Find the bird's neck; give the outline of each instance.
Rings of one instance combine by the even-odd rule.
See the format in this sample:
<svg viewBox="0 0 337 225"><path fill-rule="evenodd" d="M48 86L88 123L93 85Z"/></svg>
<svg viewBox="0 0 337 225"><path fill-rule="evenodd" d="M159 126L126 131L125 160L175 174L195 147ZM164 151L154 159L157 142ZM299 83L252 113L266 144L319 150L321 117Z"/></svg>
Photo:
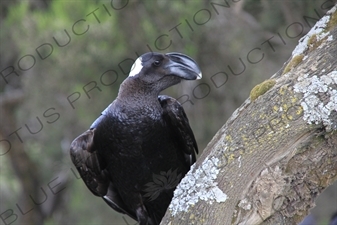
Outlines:
<svg viewBox="0 0 337 225"><path fill-rule="evenodd" d="M144 108L146 108L153 110L161 111L162 109L158 100L159 91L153 90L150 85L148 85L136 79L126 79L121 85L118 93L117 100L120 104L124 106L133 110L139 109L140 110L144 110Z"/></svg>

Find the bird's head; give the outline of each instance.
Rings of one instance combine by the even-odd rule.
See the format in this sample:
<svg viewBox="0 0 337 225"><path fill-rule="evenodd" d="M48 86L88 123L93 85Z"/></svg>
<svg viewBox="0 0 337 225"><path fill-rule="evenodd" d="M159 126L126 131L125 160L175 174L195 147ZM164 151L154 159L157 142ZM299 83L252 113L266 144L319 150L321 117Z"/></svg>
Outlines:
<svg viewBox="0 0 337 225"><path fill-rule="evenodd" d="M136 79L142 83L146 84L155 88L159 92L169 87L178 83L182 80L192 80L201 79L202 74L197 64L193 59L186 55L179 53L169 53L165 54L150 52L144 54L137 59L131 68L129 75L127 79Z"/></svg>

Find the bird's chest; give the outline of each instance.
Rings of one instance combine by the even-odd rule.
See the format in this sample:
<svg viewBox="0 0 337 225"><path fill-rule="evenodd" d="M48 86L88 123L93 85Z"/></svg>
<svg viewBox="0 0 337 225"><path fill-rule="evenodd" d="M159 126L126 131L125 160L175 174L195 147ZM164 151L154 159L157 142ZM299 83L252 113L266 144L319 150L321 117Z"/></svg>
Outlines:
<svg viewBox="0 0 337 225"><path fill-rule="evenodd" d="M113 150L114 150L113 154L116 155L126 155L126 156L143 155L146 157L150 157L153 152L157 157L159 153L170 147L172 141L170 131L166 123L161 116L150 114L146 114L142 115L137 115L137 117L126 117L122 115L122 118L111 118L111 126L106 128L111 131L109 135L107 135L109 138L109 142L113 143L114 147Z"/></svg>
<svg viewBox="0 0 337 225"><path fill-rule="evenodd" d="M176 161L176 148L171 136L170 132L164 121L157 120L147 117L137 121L130 121L130 120L114 123L114 130L109 137L108 145L103 154L105 155L105 159L109 165L109 170L113 171L115 179L119 179L123 180L126 173L131 171L136 180L147 180L151 178L153 172L156 171L168 170L174 161Z"/></svg>
<svg viewBox="0 0 337 225"><path fill-rule="evenodd" d="M180 155L177 143L167 123L164 119L147 115L130 118L122 115L121 117L113 117L109 118L109 122L105 122L104 133L100 137L105 137L105 140L100 143L105 146L100 149L108 170L115 183L123 187L123 190L127 193L131 191L142 191L147 183L152 182L154 174L168 173L174 171L181 173L181 168L183 168L184 158ZM128 180L124 179L128 176Z"/></svg>

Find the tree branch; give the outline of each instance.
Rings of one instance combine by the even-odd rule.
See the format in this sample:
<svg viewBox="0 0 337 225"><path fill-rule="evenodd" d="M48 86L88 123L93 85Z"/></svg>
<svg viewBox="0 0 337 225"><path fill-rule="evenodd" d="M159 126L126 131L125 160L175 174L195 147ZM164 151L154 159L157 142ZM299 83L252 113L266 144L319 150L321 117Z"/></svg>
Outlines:
<svg viewBox="0 0 337 225"><path fill-rule="evenodd" d="M251 95L218 132L206 148L194 166L177 187L173 200L161 224L294 224L299 223L313 206L315 198L328 186L337 179L337 60L337 5L331 10L315 25L307 35L301 39L292 56L279 71L270 79L258 85L252 90Z"/></svg>

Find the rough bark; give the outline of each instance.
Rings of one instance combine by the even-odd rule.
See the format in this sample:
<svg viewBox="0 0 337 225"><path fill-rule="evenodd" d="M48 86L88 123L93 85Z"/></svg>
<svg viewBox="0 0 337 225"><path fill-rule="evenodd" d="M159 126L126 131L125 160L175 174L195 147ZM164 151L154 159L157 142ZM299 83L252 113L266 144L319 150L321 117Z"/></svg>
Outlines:
<svg viewBox="0 0 337 225"><path fill-rule="evenodd" d="M298 224L314 205L314 200L323 190L337 179L337 43L337 5L328 12L305 37L301 39L292 56L276 74L253 89L251 95L218 132L203 152L195 165L178 186L170 206L161 224L250 224Z"/></svg>

